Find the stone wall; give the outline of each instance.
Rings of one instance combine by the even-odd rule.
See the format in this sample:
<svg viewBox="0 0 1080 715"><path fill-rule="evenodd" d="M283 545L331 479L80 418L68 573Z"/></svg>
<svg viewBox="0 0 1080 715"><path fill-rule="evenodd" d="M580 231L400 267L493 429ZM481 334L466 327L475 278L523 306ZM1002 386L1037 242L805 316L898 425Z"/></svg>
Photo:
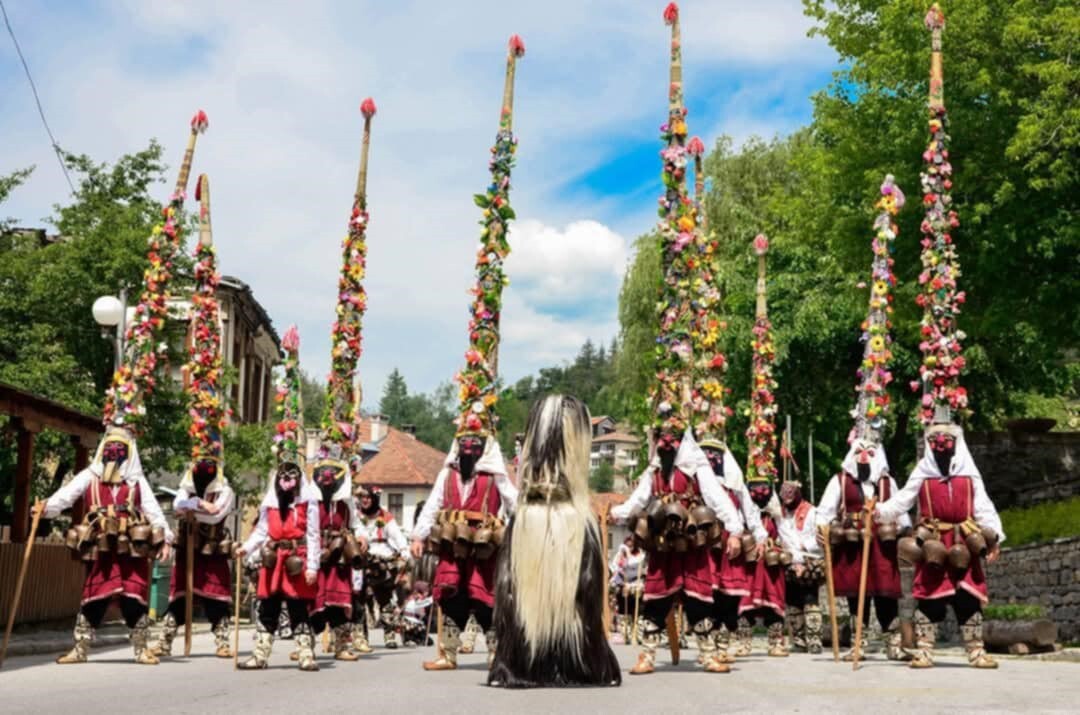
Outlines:
<svg viewBox="0 0 1080 715"><path fill-rule="evenodd" d="M1000 559L988 569L989 586L991 603L997 605L1012 603L1044 606L1047 614L1058 626L1060 643L1080 641L1080 536L1038 544L1031 544L1011 549L1004 548Z"/></svg>
<svg viewBox="0 0 1080 715"><path fill-rule="evenodd" d="M990 495L999 510L1015 506L1026 506L1080 495L1080 432L1047 432L1041 433L1003 432L973 433L965 435L969 448L983 476Z"/></svg>

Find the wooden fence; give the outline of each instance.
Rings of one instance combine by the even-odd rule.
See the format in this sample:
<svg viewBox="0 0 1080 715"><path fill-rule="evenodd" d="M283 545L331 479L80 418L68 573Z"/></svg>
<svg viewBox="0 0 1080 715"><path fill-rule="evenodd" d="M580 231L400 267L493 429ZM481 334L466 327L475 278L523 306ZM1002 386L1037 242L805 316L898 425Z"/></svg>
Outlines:
<svg viewBox="0 0 1080 715"><path fill-rule="evenodd" d="M62 544L39 542L34 545L15 623L28 623L70 618L78 611L85 572L84 566L81 562L73 560L67 547ZM21 543L0 543L0 614L5 624L9 615L25 545Z"/></svg>

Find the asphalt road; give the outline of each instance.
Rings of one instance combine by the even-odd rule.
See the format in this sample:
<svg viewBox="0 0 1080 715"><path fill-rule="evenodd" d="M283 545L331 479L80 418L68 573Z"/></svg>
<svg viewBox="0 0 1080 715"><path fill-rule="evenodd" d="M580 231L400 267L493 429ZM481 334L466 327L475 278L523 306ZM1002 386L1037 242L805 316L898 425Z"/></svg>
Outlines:
<svg viewBox="0 0 1080 715"><path fill-rule="evenodd" d="M486 653L462 656L459 671L425 674L419 665L434 649L377 650L356 663L337 662L320 655L320 673L301 673L287 658L292 642L278 642L268 671L234 672L231 662L212 657L210 635L198 635L190 659L175 658L156 667L134 665L129 647L92 650L89 664L59 667L50 656L11 657L0 671L0 701L4 714L104 712L110 715L186 713L289 713L295 715L354 712L375 708L382 715L417 713L436 715L498 713L619 713L623 715L756 712L909 713L1080 712L1080 664L1005 660L998 671L975 671L957 657L944 657L933 671L913 671L875 656L854 674L849 664L834 664L830 656L796 655L782 660L756 655L741 661L730 674L704 674L693 665L694 651L685 652L682 666L671 667L665 654L655 675L625 677L620 688L508 691L486 687ZM636 654L630 647L614 646L622 663L629 668ZM251 647L250 631L241 634L242 648Z"/></svg>

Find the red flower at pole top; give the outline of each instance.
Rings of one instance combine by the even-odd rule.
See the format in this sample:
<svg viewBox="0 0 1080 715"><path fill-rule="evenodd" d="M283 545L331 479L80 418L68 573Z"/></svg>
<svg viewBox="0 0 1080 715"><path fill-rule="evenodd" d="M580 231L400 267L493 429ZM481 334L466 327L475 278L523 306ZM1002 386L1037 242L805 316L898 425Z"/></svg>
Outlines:
<svg viewBox="0 0 1080 715"><path fill-rule="evenodd" d="M663 15L665 23L669 25L673 24L678 18L679 12L678 3L672 2L667 5L664 11Z"/></svg>
<svg viewBox="0 0 1080 715"><path fill-rule="evenodd" d="M208 126L208 118L206 112L200 109L193 117L191 121L191 126L193 130L199 133L205 132Z"/></svg>
<svg viewBox="0 0 1080 715"><path fill-rule="evenodd" d="M928 30L943 29L945 24L945 17L943 12L938 4L934 3L929 9L925 18L925 24Z"/></svg>
<svg viewBox="0 0 1080 715"><path fill-rule="evenodd" d="M705 153L705 147L702 141L699 137L695 136L688 141L686 148L688 153L692 156L699 156Z"/></svg>
<svg viewBox="0 0 1080 715"><path fill-rule="evenodd" d="M365 119L369 119L375 115L376 111L376 106L372 98L368 97L361 102L360 110Z"/></svg>
<svg viewBox="0 0 1080 715"><path fill-rule="evenodd" d="M519 58L524 56L525 52L525 46L521 37L516 34L512 34L509 40L509 50L514 56Z"/></svg>
<svg viewBox="0 0 1080 715"><path fill-rule="evenodd" d="M299 337L298 330L296 325L292 325L287 329L282 338L282 346L284 350L290 352L298 350L299 346Z"/></svg>
<svg viewBox="0 0 1080 715"><path fill-rule="evenodd" d="M762 256L766 254L768 250L769 244L767 237L763 234L758 234L753 241L753 245L756 255Z"/></svg>

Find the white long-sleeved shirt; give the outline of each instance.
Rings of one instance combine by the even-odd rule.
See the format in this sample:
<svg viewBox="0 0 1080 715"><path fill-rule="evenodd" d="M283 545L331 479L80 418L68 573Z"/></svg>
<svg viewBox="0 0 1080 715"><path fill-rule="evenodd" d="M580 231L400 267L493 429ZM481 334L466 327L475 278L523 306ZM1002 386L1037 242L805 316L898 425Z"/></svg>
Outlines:
<svg viewBox="0 0 1080 715"><path fill-rule="evenodd" d="M380 528L377 523L379 516L369 517L362 514L359 518L359 532L368 540L368 554L381 559L408 558L409 552L408 542L396 520L391 516L385 520L381 529L382 533L380 538Z"/></svg>
<svg viewBox="0 0 1080 715"><path fill-rule="evenodd" d="M200 523L213 525L221 523L234 510L235 494L229 485L222 485L217 492L213 504L218 510L212 514L202 508L201 503L193 510L196 521ZM173 502L173 511L179 516L187 512L183 508L185 502L191 499L202 501L196 494L180 487Z"/></svg>
<svg viewBox="0 0 1080 715"><path fill-rule="evenodd" d="M92 471L88 468L78 473L73 479L50 496L46 502L44 516L48 518L53 518L72 506L79 498L83 497L87 490L96 478ZM166 543L173 543L174 535L153 493L153 489L146 478L140 474L134 481L128 480L129 487L138 486L139 494L138 508L153 528L164 529ZM112 496L116 496L120 485L107 485L103 483L100 488L111 490Z"/></svg>
<svg viewBox="0 0 1080 715"><path fill-rule="evenodd" d="M438 513L443 508L447 479L456 479L459 493L463 501L468 498L477 482L475 477L463 482L458 472L452 469L444 469L437 478L429 496L416 522L412 535L413 539L424 541L429 535ZM502 508L508 518L512 514L518 497L518 490L504 473L494 473L495 486L500 496Z"/></svg>
<svg viewBox="0 0 1080 715"><path fill-rule="evenodd" d="M777 528L782 546L792 554L793 563L802 564L808 559L823 559L823 550L817 540L817 529L816 508L808 502L803 502L809 504L809 512L806 516L801 530L796 523L796 514L784 509L781 518L777 520Z"/></svg>
<svg viewBox="0 0 1080 715"><path fill-rule="evenodd" d="M625 544L621 544L611 562L609 568L612 575L610 581L614 586L625 585L635 585L643 579L647 556L643 549L639 549L635 555Z"/></svg>
<svg viewBox="0 0 1080 715"><path fill-rule="evenodd" d="M834 475L829 481L817 507L817 526L831 524L838 516L842 500L842 489L840 475ZM910 516L906 511L901 511L887 519L879 519L883 522L895 521L899 529L911 528L912 524ZM878 486L869 481L859 482L865 503L869 498L878 496ZM895 480L889 475L883 474L880 479L888 479L890 494L895 496L900 490Z"/></svg>
<svg viewBox="0 0 1080 715"><path fill-rule="evenodd" d="M699 478L692 475L686 475L691 479L697 479L700 492L705 505L712 509L732 536L740 536L744 530L743 520L731 500L724 491L720 483L710 470L706 472L711 478ZM653 481L656 469L650 467L642 475L637 486L626 502L613 508L610 513L613 520L620 524L625 523L631 512L645 508L651 500L653 489Z"/></svg>
<svg viewBox="0 0 1080 715"><path fill-rule="evenodd" d="M294 506L293 508L307 507L307 516L305 536L306 546L306 571L317 572L320 566L321 546L320 540L319 507L317 502L308 501ZM267 509L261 509L259 518L252 532L244 543L242 549L250 555L260 548L270 539L267 515Z"/></svg>
<svg viewBox="0 0 1080 715"><path fill-rule="evenodd" d="M907 514L918 502L918 497L925 477L913 474L908 480L903 489L895 492L889 500L875 505L875 515L881 522L897 518L898 514ZM985 486L981 478L970 478L973 497L973 517L980 527L993 529L998 536L998 542L1003 543L1006 538L1000 517L986 491ZM948 484L951 490L953 481L951 477Z"/></svg>
<svg viewBox="0 0 1080 715"><path fill-rule="evenodd" d="M768 538L768 533L762 523L761 516L761 511L754 503L745 482L741 482L737 491L740 515L743 520L744 529L749 531L753 536L756 543L765 543Z"/></svg>

